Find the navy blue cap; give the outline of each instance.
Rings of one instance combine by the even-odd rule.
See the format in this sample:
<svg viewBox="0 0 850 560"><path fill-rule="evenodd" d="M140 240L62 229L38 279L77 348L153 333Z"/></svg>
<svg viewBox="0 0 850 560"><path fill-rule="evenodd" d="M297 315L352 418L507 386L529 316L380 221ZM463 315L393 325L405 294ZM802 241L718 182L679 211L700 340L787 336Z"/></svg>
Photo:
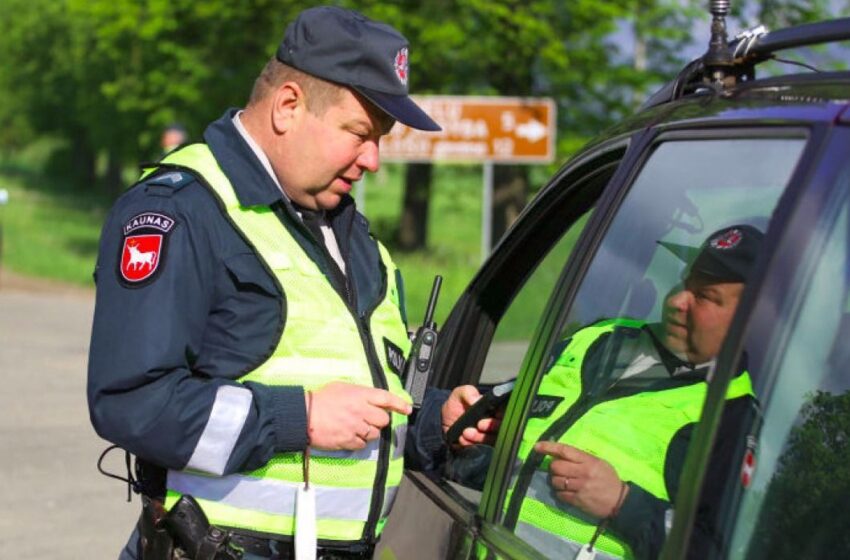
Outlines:
<svg viewBox="0 0 850 560"><path fill-rule="evenodd" d="M391 26L368 18L357 12L333 6L321 6L303 10L288 27L276 55L279 61L314 76L349 87L362 95L383 111L398 121L413 128L429 131L442 130L408 95L409 62L409 46L407 40Z"/></svg>
<svg viewBox="0 0 850 560"><path fill-rule="evenodd" d="M741 224L723 228L712 233L700 247L693 247L661 241L659 243L689 265L688 274L696 272L720 282L746 282L751 275L755 261L763 243L764 234L753 226Z"/></svg>

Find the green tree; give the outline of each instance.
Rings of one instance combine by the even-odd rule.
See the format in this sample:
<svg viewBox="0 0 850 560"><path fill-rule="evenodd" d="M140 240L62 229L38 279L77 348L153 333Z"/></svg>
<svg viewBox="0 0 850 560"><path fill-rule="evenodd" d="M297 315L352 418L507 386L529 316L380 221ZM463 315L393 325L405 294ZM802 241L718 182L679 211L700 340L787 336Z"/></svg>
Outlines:
<svg viewBox="0 0 850 560"><path fill-rule="evenodd" d="M166 123L181 120L197 138L205 125L228 106L244 104L253 80L281 38L283 25L303 6L303 2L280 0L253 0L244 2L173 0L7 0L0 4L0 17L12 24L0 38L0 54L5 62L0 73L0 89L11 102L0 114L3 125L23 116L36 134L52 134L68 140L75 181L89 187L95 182L96 163L101 160L100 182L108 193L115 195L122 184L120 172L127 164L157 155L158 136Z"/></svg>
<svg viewBox="0 0 850 560"><path fill-rule="evenodd" d="M760 557L773 559L796 558L845 558L850 556L850 536L846 530L850 522L850 514L844 502L850 491L850 471L846 468L850 460L850 393L834 394L818 390L801 410L799 422L792 430L767 493L752 547Z"/></svg>
<svg viewBox="0 0 850 560"><path fill-rule="evenodd" d="M424 3L405 1L390 5L374 1L352 2L348 5L395 24L411 41L412 87L413 91L469 95L552 96L557 99L559 114L559 159L576 150L587 138L632 110L650 84L659 84L681 66L680 46L690 40L690 21L698 12L694 3L669 0L619 0L608 2L575 0L568 3L551 0L440 0ZM494 241L510 224L530 197L529 169L525 166L499 165L495 170ZM430 173L426 165L413 165L408 167L403 224L412 229L399 232L405 247L423 247ZM630 24L645 53L642 64L635 61L632 44L620 45L613 42L619 31Z"/></svg>

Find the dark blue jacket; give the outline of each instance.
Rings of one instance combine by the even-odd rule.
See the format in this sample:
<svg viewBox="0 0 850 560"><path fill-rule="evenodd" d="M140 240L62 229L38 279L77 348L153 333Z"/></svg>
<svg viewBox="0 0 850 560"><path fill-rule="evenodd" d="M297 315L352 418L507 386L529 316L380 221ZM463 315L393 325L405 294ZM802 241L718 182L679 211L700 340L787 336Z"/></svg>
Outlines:
<svg viewBox="0 0 850 560"><path fill-rule="evenodd" d="M231 224L204 182L186 171L162 170L129 189L114 205L103 227L95 276L97 295L89 359L88 395L91 419L98 434L153 464L178 470L186 465L204 429L219 386L230 384L262 363L275 348L286 323L286 300L254 251ZM356 211L350 196L328 215L346 265L345 287L329 269L331 260L323 245L312 236L232 123L233 109L209 126L203 136L243 205L268 205L358 315L375 305L382 292L384 268L366 219ZM302 387L270 387L247 382L253 397L250 412L226 465L224 474L260 467L275 453L305 449L307 442L304 397ZM172 228L138 229L163 236L155 273L141 282L128 282L121 269L125 233L139 225L133 217L159 215L173 220ZM141 268L138 263L130 263L129 269Z"/></svg>

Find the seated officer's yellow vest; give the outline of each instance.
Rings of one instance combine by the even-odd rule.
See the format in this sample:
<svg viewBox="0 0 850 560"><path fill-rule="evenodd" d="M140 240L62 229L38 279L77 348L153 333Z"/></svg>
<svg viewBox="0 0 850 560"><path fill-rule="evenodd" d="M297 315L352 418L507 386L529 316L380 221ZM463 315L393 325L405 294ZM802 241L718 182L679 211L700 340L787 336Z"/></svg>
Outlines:
<svg viewBox="0 0 850 560"><path fill-rule="evenodd" d="M394 266L385 247L378 245L385 272L385 289L381 301L361 325L341 297L268 206L241 207L232 186L205 144L195 144L168 155L162 163L186 168L204 180L221 203L233 225L242 233L285 291L286 323L275 350L264 363L238 380L273 385L300 385L309 390L337 380L371 387L385 383L388 390L410 402L397 375L387 366L385 352L377 352L387 338L407 355L410 345L400 311ZM317 527L319 542L348 543L374 539L381 531L401 479L407 418L392 412L390 437L372 441L365 449L355 452L311 450L310 483L316 492ZM294 512L297 487L303 486L302 453L275 454L265 466L253 471L224 476L212 476L190 471L168 471L166 508L172 507L182 493L191 494L201 505L211 524L245 530L284 540L294 534Z"/></svg>
<svg viewBox="0 0 850 560"><path fill-rule="evenodd" d="M541 404L558 402L544 418L529 418L518 453L520 466L533 459L533 445L542 438L568 444L603 459L612 465L622 480L635 483L661 500L669 500L664 477L664 466L668 448L675 434L682 428L699 420L708 387L706 381L697 381L665 389L642 392L583 403L582 366L588 350L599 338L619 328L640 329L645 322L626 319L614 319L600 322L576 332L570 342L541 381L536 401ZM547 457L532 471L520 468L519 480L515 476L505 502L510 511L515 493L520 502L515 533L534 545L537 549L553 558L574 558L581 546L590 542L599 521L557 499L549 481L548 469L552 459ZM606 531L596 542L597 558L633 558L629 545ZM745 372L733 380L727 393L727 399L753 394L749 375Z"/></svg>

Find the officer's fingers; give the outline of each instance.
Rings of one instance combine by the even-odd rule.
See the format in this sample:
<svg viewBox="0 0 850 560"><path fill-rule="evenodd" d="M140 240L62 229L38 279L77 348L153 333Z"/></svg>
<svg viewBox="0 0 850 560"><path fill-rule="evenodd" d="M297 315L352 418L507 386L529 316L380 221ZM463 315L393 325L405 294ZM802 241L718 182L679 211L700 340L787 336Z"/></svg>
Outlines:
<svg viewBox="0 0 850 560"><path fill-rule="evenodd" d="M459 419L470 406L466 401L475 397L470 393L478 391L473 386L466 385L454 388L441 408L441 422L445 431Z"/></svg>
<svg viewBox="0 0 850 560"><path fill-rule="evenodd" d="M355 433L353 437L349 438L349 444L345 449L353 450L357 450L364 449L367 445L368 440L364 437L363 433ZM366 432L365 426L362 432Z"/></svg>
<svg viewBox="0 0 850 560"><path fill-rule="evenodd" d="M370 406L364 415L364 419L369 425L374 427L379 430L389 424L391 419L390 414L381 408Z"/></svg>
<svg viewBox="0 0 850 560"><path fill-rule="evenodd" d="M494 433L498 431L501 421L499 418L484 418L479 420L476 426L479 432L490 433Z"/></svg>
<svg viewBox="0 0 850 560"><path fill-rule="evenodd" d="M465 407L463 408L469 408L482 397L482 396L476 387L472 385L464 385L456 388L453 392Z"/></svg>
<svg viewBox="0 0 850 560"><path fill-rule="evenodd" d="M557 498L564 502L577 507L580 506L580 483L576 478L552 477L550 480L550 484Z"/></svg>
<svg viewBox="0 0 850 560"><path fill-rule="evenodd" d="M584 478L586 475L585 470L583 465L562 459L553 459L549 466L549 470L551 477L578 478Z"/></svg>
<svg viewBox="0 0 850 560"><path fill-rule="evenodd" d="M549 484L556 493L567 493L574 494L578 492L584 484L581 480L573 477L551 474L549 478Z"/></svg>
<svg viewBox="0 0 850 560"><path fill-rule="evenodd" d="M483 433L474 427L467 427L462 433L462 438L465 439L468 444L478 444L485 443L486 439L487 439L489 434Z"/></svg>
<svg viewBox="0 0 850 560"><path fill-rule="evenodd" d="M372 389L367 398L368 403L372 405L388 411L393 411L407 415L412 412L412 406L406 400L383 389Z"/></svg>
<svg viewBox="0 0 850 560"><path fill-rule="evenodd" d="M534 448L536 452L552 456L554 458L559 458L566 461L577 462L584 462L591 456L581 451L574 447L559 442L541 441L535 444Z"/></svg>

